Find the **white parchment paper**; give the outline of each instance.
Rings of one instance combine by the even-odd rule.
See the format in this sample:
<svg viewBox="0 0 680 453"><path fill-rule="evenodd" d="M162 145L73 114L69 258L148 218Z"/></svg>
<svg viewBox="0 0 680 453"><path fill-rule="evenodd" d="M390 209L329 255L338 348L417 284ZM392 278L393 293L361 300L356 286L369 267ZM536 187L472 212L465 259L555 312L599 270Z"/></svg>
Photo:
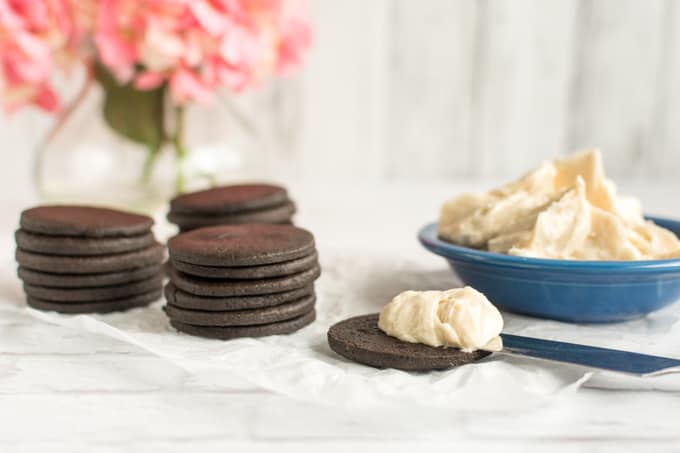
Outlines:
<svg viewBox="0 0 680 453"><path fill-rule="evenodd" d="M317 283L317 322L292 335L222 341L194 337L174 331L169 325L160 302L148 307L115 314L70 316L32 310L14 302L8 306L24 311L41 320L116 338L136 345L198 375L208 376L218 384L221 376L230 375L244 379L262 388L303 400L350 407L408 402L426 405L488 410L502 408L526 408L543 404L572 392L584 383L594 387L680 390L680 376L672 375L651 379L643 379L597 372L574 366L501 354L495 354L477 363L442 372L410 373L394 370L378 370L348 361L334 353L326 343L326 331L333 323L353 315L376 312L397 293L406 289L429 289L455 286L451 272L442 265L434 267L409 259L398 259L388 253L362 254L326 250L321 255L323 274ZM540 320L504 313L507 332L539 337L674 356L680 351L680 306L676 305L644 319L622 324L583 326Z"/></svg>

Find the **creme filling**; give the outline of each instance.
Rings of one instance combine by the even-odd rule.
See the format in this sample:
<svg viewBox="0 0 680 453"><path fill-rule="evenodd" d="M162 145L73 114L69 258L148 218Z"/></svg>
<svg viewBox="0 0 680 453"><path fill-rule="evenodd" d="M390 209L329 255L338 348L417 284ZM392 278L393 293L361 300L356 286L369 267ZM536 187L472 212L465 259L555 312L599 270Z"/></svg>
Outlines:
<svg viewBox="0 0 680 453"><path fill-rule="evenodd" d="M513 255L542 258L589 260L641 260L680 258L680 241L672 232L644 219L640 202L636 198L619 196L613 183L605 177L601 154L595 150L575 154L567 159L546 162L517 181L488 192L466 194L448 201L442 207L439 222L439 235L442 239L460 245Z"/></svg>
<svg viewBox="0 0 680 453"><path fill-rule="evenodd" d="M453 347L468 352L480 349L498 351L502 349L502 342L500 336L503 326L503 320L499 311L483 294L470 287L441 291L407 291L398 295L384 307L380 314L378 327L387 334L407 342L424 344L437 347Z"/></svg>

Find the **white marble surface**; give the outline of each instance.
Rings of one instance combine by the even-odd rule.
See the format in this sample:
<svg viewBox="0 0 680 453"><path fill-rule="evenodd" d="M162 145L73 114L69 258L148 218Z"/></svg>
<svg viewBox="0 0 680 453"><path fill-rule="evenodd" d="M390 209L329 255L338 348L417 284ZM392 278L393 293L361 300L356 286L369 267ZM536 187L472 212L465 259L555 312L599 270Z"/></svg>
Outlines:
<svg viewBox="0 0 680 453"><path fill-rule="evenodd" d="M239 451L365 451L410 451L430 447L434 452L464 447L518 451L620 450L622 446L629 450L667 451L680 448L680 430L676 427L680 409L680 391L620 391L583 388L531 409L474 410L451 407L426 409L408 403L396 408L329 408L261 390L246 382L228 375L197 377L158 357L123 342L38 321L21 310L20 284L10 272L2 271L0 283L0 451L196 451L222 451L228 446ZM292 191L300 206L299 222L316 233L321 254L331 248L358 258L369 252L393 255L395 259L416 256L429 268L444 270L446 265L437 258L427 256L414 239L416 229L435 216L440 200L465 188L488 185L479 181L470 184L432 185L335 186L292 184ZM12 200L1 204L0 236L3 270L12 268L12 234L20 209L32 201ZM628 188L643 198L650 212L680 216L672 197L680 187L647 185ZM381 273L376 269L367 281Z"/></svg>

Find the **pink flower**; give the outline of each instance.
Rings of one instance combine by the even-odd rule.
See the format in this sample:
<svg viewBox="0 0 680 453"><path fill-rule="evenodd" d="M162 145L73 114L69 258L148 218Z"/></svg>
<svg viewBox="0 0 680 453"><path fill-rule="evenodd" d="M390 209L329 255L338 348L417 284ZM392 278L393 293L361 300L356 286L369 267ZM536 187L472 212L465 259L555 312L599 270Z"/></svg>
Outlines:
<svg viewBox="0 0 680 453"><path fill-rule="evenodd" d="M213 92L224 86L235 93L256 85L267 76L283 73L300 64L304 53L311 43L311 28L300 2L296 0L0 0L0 92L3 104L10 110L26 104L33 104L51 112L59 107L59 100L50 84L50 78L54 71L69 62L96 58L122 83L132 82L134 87L141 90L151 89L167 84L172 100L181 104L193 101L206 102Z"/></svg>
<svg viewBox="0 0 680 453"><path fill-rule="evenodd" d="M312 30L308 23L299 16L292 16L282 24L278 45L278 52L276 64L276 70L280 73L284 73L301 64L304 52L308 49L312 41Z"/></svg>
<svg viewBox="0 0 680 453"><path fill-rule="evenodd" d="M59 100L52 88L49 80L54 68L69 59L65 58L74 52L80 35L78 15L67 0L0 0L0 93L6 110L12 111L26 104L33 104L47 111L56 111L59 107Z"/></svg>
<svg viewBox="0 0 680 453"><path fill-rule="evenodd" d="M218 1L216 4L207 0L195 0L189 4L189 10L202 29L212 36L219 36L223 34L229 26L230 19L225 13L224 15L225 10L217 7L221 6Z"/></svg>
<svg viewBox="0 0 680 453"><path fill-rule="evenodd" d="M181 104L193 101L205 102L211 98L211 93L223 86L237 93L257 83L268 74L284 72L299 64L311 41L310 27L296 2L280 0L100 0L97 15L96 45L102 62L122 83L131 79L137 89L153 89L167 82L174 101Z"/></svg>
<svg viewBox="0 0 680 453"><path fill-rule="evenodd" d="M139 90L149 90L154 89L158 87L163 83L165 79L165 75L160 72L146 71L138 75L134 82L134 86Z"/></svg>
<svg viewBox="0 0 680 453"><path fill-rule="evenodd" d="M137 24L127 22L130 18L126 16L122 2L115 0L100 0L96 21L95 40L101 62L112 70L113 74L121 81L128 81L134 75L134 65L137 59L137 50L133 33ZM132 29L128 33L120 26L121 21Z"/></svg>
<svg viewBox="0 0 680 453"><path fill-rule="evenodd" d="M201 102L206 102L210 100L212 92L212 87L195 72L185 68L181 68L174 71L170 79L169 85L171 94L173 99L177 104L181 105L193 100Z"/></svg>

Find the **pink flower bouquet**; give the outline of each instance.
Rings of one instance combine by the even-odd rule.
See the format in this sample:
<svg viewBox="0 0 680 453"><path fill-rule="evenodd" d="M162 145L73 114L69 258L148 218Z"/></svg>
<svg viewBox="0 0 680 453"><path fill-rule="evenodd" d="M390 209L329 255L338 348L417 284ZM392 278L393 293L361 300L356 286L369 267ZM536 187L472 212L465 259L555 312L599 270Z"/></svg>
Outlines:
<svg viewBox="0 0 680 453"><path fill-rule="evenodd" d="M307 20L305 4L295 0L0 0L0 84L1 102L9 113L29 103L49 112L60 111L60 100L51 83L56 70L83 63L105 92L103 115L109 126L119 134L148 148L151 161L165 143L171 143L180 157L186 152L182 137L182 109L189 102L209 102L217 90L224 87L235 93L259 84L269 76L282 74L299 65L311 41L311 28ZM163 115L165 102L174 103L177 115L174 131L167 131Z"/></svg>

